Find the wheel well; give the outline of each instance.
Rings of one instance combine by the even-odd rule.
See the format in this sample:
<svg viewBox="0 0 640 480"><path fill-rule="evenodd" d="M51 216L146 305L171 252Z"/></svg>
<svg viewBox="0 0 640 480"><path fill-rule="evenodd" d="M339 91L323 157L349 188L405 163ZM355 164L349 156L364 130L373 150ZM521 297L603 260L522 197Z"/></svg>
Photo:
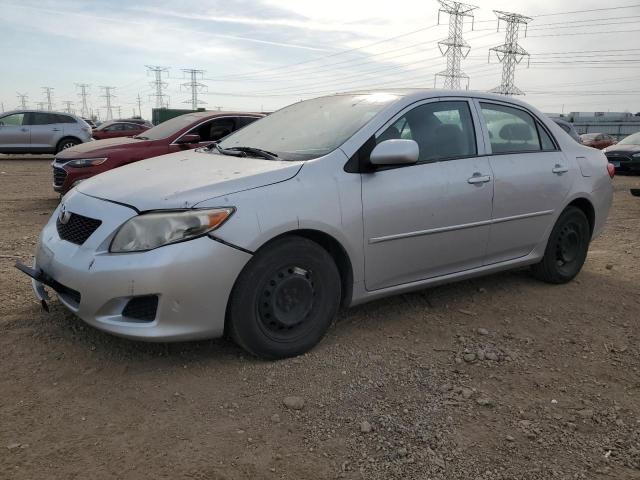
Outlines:
<svg viewBox="0 0 640 480"><path fill-rule="evenodd" d="M78 141L79 143L83 143L82 140L75 136L72 135L68 135L63 137L57 142L56 146L56 150L65 140L69 140L70 139Z"/></svg>
<svg viewBox="0 0 640 480"><path fill-rule="evenodd" d="M298 236L306 238L318 244L322 247L331 255L335 262L339 272L341 280L341 305L346 306L351 299L353 284L353 272L351 262L347 253L341 244L333 237L321 231L309 229L302 229L287 232L276 237L271 241L284 236Z"/></svg>
<svg viewBox="0 0 640 480"><path fill-rule="evenodd" d="M579 198L572 201L568 206L573 206L578 208L583 211L587 218L589 223L590 229L590 233L593 234L595 223L595 210L593 206L590 201L585 198Z"/></svg>

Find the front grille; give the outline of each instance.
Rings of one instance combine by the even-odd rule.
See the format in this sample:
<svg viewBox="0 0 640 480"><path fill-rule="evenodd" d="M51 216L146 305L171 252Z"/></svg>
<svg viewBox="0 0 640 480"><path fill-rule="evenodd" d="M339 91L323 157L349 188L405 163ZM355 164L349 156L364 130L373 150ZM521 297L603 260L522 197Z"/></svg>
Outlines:
<svg viewBox="0 0 640 480"><path fill-rule="evenodd" d="M122 312L122 315L131 319L149 322L155 320L158 303L158 295L148 295L144 296L135 297L129 300Z"/></svg>
<svg viewBox="0 0 640 480"><path fill-rule="evenodd" d="M53 167L53 174L54 186L59 187L63 185L65 180L67 176L67 172L63 169L58 167Z"/></svg>
<svg viewBox="0 0 640 480"><path fill-rule="evenodd" d="M56 224L58 233L61 239L65 240L78 245L82 245L95 231L100 226L102 222L99 220L83 216L72 212L67 223L62 223L58 217Z"/></svg>

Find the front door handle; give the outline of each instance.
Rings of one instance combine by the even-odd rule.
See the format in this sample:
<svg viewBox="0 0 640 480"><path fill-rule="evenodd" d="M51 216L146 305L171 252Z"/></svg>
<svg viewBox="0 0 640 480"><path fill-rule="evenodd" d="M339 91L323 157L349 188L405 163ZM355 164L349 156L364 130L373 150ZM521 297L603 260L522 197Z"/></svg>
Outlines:
<svg viewBox="0 0 640 480"><path fill-rule="evenodd" d="M556 164L552 170L553 173L556 174L562 174L568 172L568 168L559 164Z"/></svg>
<svg viewBox="0 0 640 480"><path fill-rule="evenodd" d="M26 128L22 128L21 131L24 132L28 132L28 129Z"/></svg>
<svg viewBox="0 0 640 480"><path fill-rule="evenodd" d="M468 178L467 182L470 184L477 184L486 183L491 181L491 176L487 175L483 175L479 172L475 172L472 177Z"/></svg>
<svg viewBox="0 0 640 480"><path fill-rule="evenodd" d="M57 128L53 128L52 131L56 132L61 130Z"/></svg>

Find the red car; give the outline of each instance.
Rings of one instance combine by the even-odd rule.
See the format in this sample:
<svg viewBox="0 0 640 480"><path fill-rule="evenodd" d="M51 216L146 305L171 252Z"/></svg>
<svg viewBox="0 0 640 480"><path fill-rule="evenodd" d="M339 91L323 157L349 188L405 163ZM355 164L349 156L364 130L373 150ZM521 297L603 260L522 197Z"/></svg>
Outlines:
<svg viewBox="0 0 640 480"><path fill-rule="evenodd" d="M589 133L579 136L583 144L590 147L596 148L601 150L609 146L616 144L617 140L613 137L609 135L601 133Z"/></svg>
<svg viewBox="0 0 640 480"><path fill-rule="evenodd" d="M141 160L183 150L205 146L264 116L260 113L202 112L196 112L179 116L164 122L135 137L125 137L88 142L62 151L56 155L53 164L53 185L55 191L64 194L79 182L108 170Z"/></svg>
<svg viewBox="0 0 640 480"><path fill-rule="evenodd" d="M112 138L124 137L140 135L141 134L152 127L153 125L146 123L141 123L130 121L110 121L102 124L98 127L92 130L92 137L97 140Z"/></svg>

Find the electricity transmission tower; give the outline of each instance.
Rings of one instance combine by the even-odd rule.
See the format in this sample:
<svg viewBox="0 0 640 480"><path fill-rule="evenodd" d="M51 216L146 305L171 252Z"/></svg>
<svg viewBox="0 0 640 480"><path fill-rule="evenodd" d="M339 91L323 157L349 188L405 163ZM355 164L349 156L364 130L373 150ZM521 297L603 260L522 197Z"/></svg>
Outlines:
<svg viewBox="0 0 640 480"><path fill-rule="evenodd" d="M43 111L44 109L45 111L45 105L48 103L44 102L37 102L37 110Z"/></svg>
<svg viewBox="0 0 640 480"><path fill-rule="evenodd" d="M87 101L89 84L76 84L76 87L80 89L79 95L81 99L81 108L80 112L82 118L88 118L90 114L88 105Z"/></svg>
<svg viewBox="0 0 640 480"><path fill-rule="evenodd" d="M491 90L491 92L506 95L524 95L524 92L515 86L515 73L516 65L520 64L525 57L529 58L529 53L518 44L518 40L519 30L521 25L525 25L525 37L526 35L526 25L533 19L516 13L493 10L498 18L498 32L500 27L500 19L507 23L505 38L504 43L489 50L489 60L492 52L495 52L497 58L503 64L501 85Z"/></svg>
<svg viewBox="0 0 640 480"><path fill-rule="evenodd" d="M168 68L160 66L151 66L147 65L148 73L150 72L154 74L155 80L149 84L155 89L155 93L149 96L155 98L155 108L168 108L169 102L169 97L163 93L164 90L168 85L162 78L163 73L168 73Z"/></svg>
<svg viewBox="0 0 640 480"><path fill-rule="evenodd" d="M198 77L202 78L205 70L189 69L183 69L183 73L189 74L190 78L190 81L182 84L182 86L187 87L191 90L191 100L187 100L182 103L191 103L192 107L192 110L197 110L199 104L203 104L207 102L198 99L198 93L206 89L206 85L202 83L198 82Z"/></svg>
<svg viewBox="0 0 640 480"><path fill-rule="evenodd" d="M64 111L69 114L73 113L72 110L73 101L70 101L66 100L68 101L63 101L63 102L65 105Z"/></svg>
<svg viewBox="0 0 640 480"><path fill-rule="evenodd" d="M114 108L117 108L118 114L118 118L122 118L121 111L121 106L118 106Z"/></svg>
<svg viewBox="0 0 640 480"><path fill-rule="evenodd" d="M111 102L115 95L111 92L116 88L111 86L100 86L99 88L103 89L104 93L101 97L105 98L106 104L105 108L106 110L106 120L113 120L113 111L112 113L113 106Z"/></svg>
<svg viewBox="0 0 640 480"><path fill-rule="evenodd" d="M137 99L138 111L138 115L141 119L142 118L141 113L141 105L142 101L139 93L138 92ZM135 110L134 112L134 117L135 115Z"/></svg>
<svg viewBox="0 0 640 480"><path fill-rule="evenodd" d="M44 103L46 103L48 112L53 110L52 94L54 89L50 87L42 87L43 90L45 94L46 100Z"/></svg>
<svg viewBox="0 0 640 480"><path fill-rule="evenodd" d="M444 88L457 90L461 89L461 80L465 79L467 84L466 87L468 90L469 78L461 69L461 60L467 57L470 51L470 46L463 38L463 31L464 17L470 17L472 20L472 30L473 28L473 11L479 7L450 0L438 0L441 6L438 12L438 24L440 17L440 13L445 13L449 15L449 33L447 38L437 43L441 54L447 58L446 70L435 74L434 87L438 77L444 77Z"/></svg>
<svg viewBox="0 0 640 480"><path fill-rule="evenodd" d="M17 92L17 96L20 102L19 108L24 109L28 108L27 107L27 100L28 96L27 94L23 94L19 92Z"/></svg>

